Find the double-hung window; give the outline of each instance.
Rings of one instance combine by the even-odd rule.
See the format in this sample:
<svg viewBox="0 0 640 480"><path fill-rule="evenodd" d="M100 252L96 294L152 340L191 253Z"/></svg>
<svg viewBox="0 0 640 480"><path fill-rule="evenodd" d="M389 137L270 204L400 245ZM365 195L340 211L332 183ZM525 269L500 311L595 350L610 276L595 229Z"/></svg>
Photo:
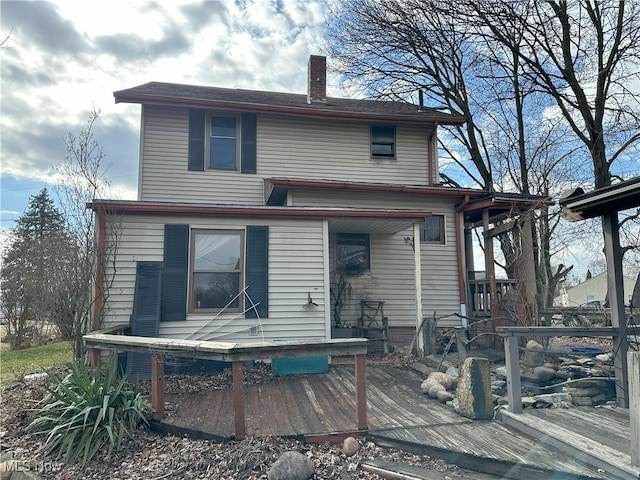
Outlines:
<svg viewBox="0 0 640 480"><path fill-rule="evenodd" d="M236 170L238 163L239 141L239 121L237 115L227 114L213 114L209 116L209 141L208 145L209 151L209 168L214 169L219 169Z"/></svg>
<svg viewBox="0 0 640 480"><path fill-rule="evenodd" d="M424 222L420 226L420 239L421 243L440 244L445 244L445 219L444 215L433 215L426 218Z"/></svg>
<svg viewBox="0 0 640 480"><path fill-rule="evenodd" d="M238 231L206 230L194 230L192 235L191 262L191 311L218 311L222 309L226 311L241 311L243 303L241 291L243 272L243 233Z"/></svg>
<svg viewBox="0 0 640 480"><path fill-rule="evenodd" d="M371 150L371 158L396 158L396 130L395 126L370 126Z"/></svg>

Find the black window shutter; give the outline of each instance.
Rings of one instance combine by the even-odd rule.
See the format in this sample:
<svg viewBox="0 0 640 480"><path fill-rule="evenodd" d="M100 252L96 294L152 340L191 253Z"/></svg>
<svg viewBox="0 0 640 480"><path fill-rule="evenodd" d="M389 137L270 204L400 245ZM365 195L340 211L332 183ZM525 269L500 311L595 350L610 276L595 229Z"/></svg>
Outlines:
<svg viewBox="0 0 640 480"><path fill-rule="evenodd" d="M189 137L188 160L188 170L193 171L204 171L205 159L205 110L191 109L189 112Z"/></svg>
<svg viewBox="0 0 640 480"><path fill-rule="evenodd" d="M165 228L163 273L161 321L173 321L186 320L187 300L188 262L189 240L189 225L179 224L166 224Z"/></svg>
<svg viewBox="0 0 640 480"><path fill-rule="evenodd" d="M256 131L256 115L249 113L243 113L241 117L241 173L251 174L255 174L257 170L256 165L256 140L257 136Z"/></svg>
<svg viewBox="0 0 640 480"><path fill-rule="evenodd" d="M162 262L138 261L136 267L136 278L134 292L133 307L130 325L132 336L158 337L159 329L162 276ZM149 380L151 375L151 354L142 352L127 352L127 367L130 380Z"/></svg>
<svg viewBox="0 0 640 480"><path fill-rule="evenodd" d="M268 304L268 258L269 226L247 226L246 231L246 244L245 283L247 287L247 294L254 303L258 304L256 308L258 313L261 318L267 318L269 313ZM246 318L257 318L256 312L253 308L249 308L250 304L245 303L245 309L248 309L245 315Z"/></svg>

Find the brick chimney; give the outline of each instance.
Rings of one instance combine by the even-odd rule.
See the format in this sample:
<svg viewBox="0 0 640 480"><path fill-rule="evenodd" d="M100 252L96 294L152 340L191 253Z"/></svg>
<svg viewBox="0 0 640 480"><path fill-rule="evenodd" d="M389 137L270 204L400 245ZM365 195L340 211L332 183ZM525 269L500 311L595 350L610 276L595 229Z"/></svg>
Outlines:
<svg viewBox="0 0 640 480"><path fill-rule="evenodd" d="M324 56L311 55L308 64L308 86L307 103L327 103L326 92L326 57Z"/></svg>

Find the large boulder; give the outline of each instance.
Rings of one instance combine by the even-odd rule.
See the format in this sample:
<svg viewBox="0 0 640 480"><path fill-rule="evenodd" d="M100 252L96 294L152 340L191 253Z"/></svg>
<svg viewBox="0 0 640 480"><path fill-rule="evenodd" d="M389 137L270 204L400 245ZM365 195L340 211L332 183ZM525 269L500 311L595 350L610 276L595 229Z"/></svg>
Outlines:
<svg viewBox="0 0 640 480"><path fill-rule="evenodd" d="M468 357L463 363L460 369L460 375L457 386L457 396L459 413L466 417L478 420L485 419L489 419L493 417L493 400L491 386L490 365L488 359L480 358Z"/></svg>
<svg viewBox="0 0 640 480"><path fill-rule="evenodd" d="M313 461L300 453L292 451L286 451L274 463L268 472L267 476L268 480L306 480L312 477L315 471L315 465Z"/></svg>

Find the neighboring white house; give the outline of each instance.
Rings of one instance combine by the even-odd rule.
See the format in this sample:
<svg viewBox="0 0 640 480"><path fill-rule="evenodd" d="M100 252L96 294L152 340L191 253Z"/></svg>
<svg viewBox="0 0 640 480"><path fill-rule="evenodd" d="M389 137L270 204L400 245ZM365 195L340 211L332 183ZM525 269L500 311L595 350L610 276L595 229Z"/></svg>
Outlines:
<svg viewBox="0 0 640 480"><path fill-rule="evenodd" d="M589 302L594 302L599 301L601 305L605 304L607 293L607 277L606 272L594 276L575 286L565 288L565 292L554 300L554 305L571 307L583 305ZM624 300L625 304L628 304L632 294L635 283L634 279L627 277L623 277Z"/></svg>

